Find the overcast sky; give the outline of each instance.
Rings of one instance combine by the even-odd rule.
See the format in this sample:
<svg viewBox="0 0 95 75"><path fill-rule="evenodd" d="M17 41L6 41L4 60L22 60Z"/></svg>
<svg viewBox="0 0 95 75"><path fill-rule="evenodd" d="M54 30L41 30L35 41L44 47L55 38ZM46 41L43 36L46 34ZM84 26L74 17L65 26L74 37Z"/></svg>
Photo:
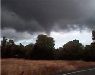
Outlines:
<svg viewBox="0 0 95 75"><path fill-rule="evenodd" d="M1 27L2 33L1 31L1 36L5 36L11 39L13 39L17 42L21 41L23 42L25 42L21 40L26 40L27 42L31 42L28 40L32 40L32 38L34 38L39 34L41 33L48 34L53 37L55 38L55 43L61 45L59 42L61 42L61 40L59 40L58 39L62 39L64 37L68 34L68 37L73 36L74 40L75 38L81 40L80 38L82 37L86 38L87 41L85 43L86 44L91 42L91 37L89 37L91 33L92 32L90 31L95 29L95 0L1 0ZM64 38L63 42L68 42L65 40L72 40L72 38L68 38ZM76 36L76 32L79 34L77 34L79 38L75 37ZM85 42L84 41L80 41L83 43ZM70 35L73 34L75 35ZM86 34L88 35L85 35Z"/></svg>

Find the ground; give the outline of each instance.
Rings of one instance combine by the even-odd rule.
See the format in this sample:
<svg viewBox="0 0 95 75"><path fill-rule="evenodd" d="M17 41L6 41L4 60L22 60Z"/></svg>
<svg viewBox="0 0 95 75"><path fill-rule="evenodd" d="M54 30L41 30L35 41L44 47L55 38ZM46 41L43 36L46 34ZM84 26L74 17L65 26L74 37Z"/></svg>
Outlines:
<svg viewBox="0 0 95 75"><path fill-rule="evenodd" d="M95 62L78 61L73 61L59 60L31 60L19 59L9 58L7 59L1 59L1 75L55 75L57 73L69 71L73 70L77 70L82 68L91 67L95 66Z"/></svg>

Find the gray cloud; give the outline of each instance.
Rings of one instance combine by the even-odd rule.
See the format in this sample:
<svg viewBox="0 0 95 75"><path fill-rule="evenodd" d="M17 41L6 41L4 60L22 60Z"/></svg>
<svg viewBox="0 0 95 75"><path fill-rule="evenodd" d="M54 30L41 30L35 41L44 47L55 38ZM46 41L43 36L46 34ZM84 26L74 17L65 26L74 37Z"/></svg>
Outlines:
<svg viewBox="0 0 95 75"><path fill-rule="evenodd" d="M1 22L2 28L8 27L13 28L20 31L29 31L33 32L42 31L50 32L51 30L56 28L57 29L66 30L80 28L80 29L84 27L84 28L95 29L95 0L1 0L2 6L2 14L1 18L2 18Z"/></svg>
<svg viewBox="0 0 95 75"><path fill-rule="evenodd" d="M36 20L32 19L28 21L27 21L23 19L14 12L10 11L6 9L2 9L2 12L1 19L2 17L1 22L2 25L0 26L3 28L7 27L10 28L14 28L19 31L28 31L26 30L30 31L34 31L32 32L39 31L43 31L43 28L41 26Z"/></svg>
<svg viewBox="0 0 95 75"><path fill-rule="evenodd" d="M14 39L14 41L24 40L31 39L32 38L32 34L30 34L27 32L19 32L14 29L8 28L4 28L3 30L2 28L1 36L3 37L4 36L10 39Z"/></svg>

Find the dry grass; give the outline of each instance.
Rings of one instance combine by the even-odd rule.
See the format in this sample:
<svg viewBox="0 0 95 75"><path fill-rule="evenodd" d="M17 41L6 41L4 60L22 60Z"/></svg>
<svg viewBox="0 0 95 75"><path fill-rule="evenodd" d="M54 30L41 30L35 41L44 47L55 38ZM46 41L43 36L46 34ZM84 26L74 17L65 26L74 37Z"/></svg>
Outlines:
<svg viewBox="0 0 95 75"><path fill-rule="evenodd" d="M16 59L2 59L1 62L1 75L55 75L55 73L63 71L69 71L78 69L82 68L87 67L95 66L95 62L91 62L77 61L70 61L56 60L49 60L51 61L47 60L37 60L39 61L34 60L30 60Z"/></svg>

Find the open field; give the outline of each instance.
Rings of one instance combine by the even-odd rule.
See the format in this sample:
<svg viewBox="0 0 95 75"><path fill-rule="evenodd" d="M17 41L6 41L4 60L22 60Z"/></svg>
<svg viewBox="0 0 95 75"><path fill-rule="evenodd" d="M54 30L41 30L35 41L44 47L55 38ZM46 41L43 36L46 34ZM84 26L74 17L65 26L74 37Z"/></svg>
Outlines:
<svg viewBox="0 0 95 75"><path fill-rule="evenodd" d="M57 73L62 71L63 72L68 71L75 70L87 67L91 67L95 66L95 62L91 62L77 61L71 61L57 60L37 60L39 61L35 60L30 60L18 59L14 59L10 58L12 59L1 59L1 75L55 75Z"/></svg>

